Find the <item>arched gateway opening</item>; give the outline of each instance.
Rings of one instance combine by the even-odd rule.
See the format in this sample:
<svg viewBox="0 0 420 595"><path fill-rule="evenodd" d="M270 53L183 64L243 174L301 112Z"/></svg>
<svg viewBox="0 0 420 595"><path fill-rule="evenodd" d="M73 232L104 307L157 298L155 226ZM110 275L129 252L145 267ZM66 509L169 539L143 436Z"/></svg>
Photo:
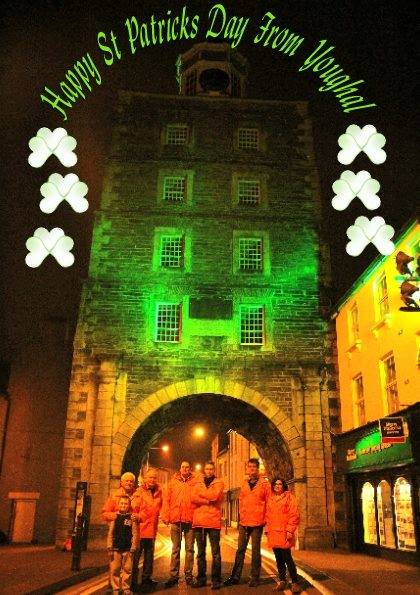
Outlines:
<svg viewBox="0 0 420 595"><path fill-rule="evenodd" d="M163 405L149 416L138 428L129 442L122 464L122 471L131 471L137 475L140 463L145 457L149 446L159 440L169 430L191 421L209 424L214 432L224 431L229 428L239 433L256 446L259 454L264 461L266 470L269 476L277 473L289 480L293 478L293 465L288 447L279 430L270 419L254 406L238 399L221 394L204 393L182 397Z"/></svg>

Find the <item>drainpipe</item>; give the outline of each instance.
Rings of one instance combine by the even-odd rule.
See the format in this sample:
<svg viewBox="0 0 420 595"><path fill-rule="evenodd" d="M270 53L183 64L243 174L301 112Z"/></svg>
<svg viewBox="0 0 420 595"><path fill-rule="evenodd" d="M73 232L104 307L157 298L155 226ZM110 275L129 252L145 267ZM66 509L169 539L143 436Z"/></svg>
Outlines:
<svg viewBox="0 0 420 595"><path fill-rule="evenodd" d="M6 409L2 431L1 449L0 456L0 477L1 475L6 444L6 440L8 425L10 414L10 408L11 402L10 395L7 390L0 393L0 397L6 402Z"/></svg>

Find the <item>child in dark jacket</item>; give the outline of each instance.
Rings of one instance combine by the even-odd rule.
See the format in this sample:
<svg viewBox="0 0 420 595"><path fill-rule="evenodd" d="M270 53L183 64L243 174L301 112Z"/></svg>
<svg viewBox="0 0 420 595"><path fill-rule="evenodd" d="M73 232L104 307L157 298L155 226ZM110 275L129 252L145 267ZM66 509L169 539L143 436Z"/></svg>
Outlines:
<svg viewBox="0 0 420 595"><path fill-rule="evenodd" d="M115 519L110 523L109 527L107 544L110 566L110 577L113 594L117 594L121 589L125 595L131 595L132 554L135 552L137 545L137 522L132 520L130 500L128 496L121 496L119 500L118 511Z"/></svg>

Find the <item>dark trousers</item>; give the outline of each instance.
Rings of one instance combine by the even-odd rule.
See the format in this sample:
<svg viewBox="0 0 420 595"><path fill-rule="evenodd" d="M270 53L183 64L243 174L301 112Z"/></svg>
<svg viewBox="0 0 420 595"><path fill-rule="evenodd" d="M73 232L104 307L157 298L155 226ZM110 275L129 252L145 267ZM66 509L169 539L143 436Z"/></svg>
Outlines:
<svg viewBox="0 0 420 595"><path fill-rule="evenodd" d="M139 565L142 554L143 556L142 581L146 581L152 577L153 571L155 540L152 538L141 538L140 540L139 547L134 554L133 559L132 588L135 589L138 582Z"/></svg>
<svg viewBox="0 0 420 595"><path fill-rule="evenodd" d="M292 582L297 582L298 579L297 574L296 566L293 560L290 548L272 548L275 556L280 580L286 580L286 565L289 572Z"/></svg>
<svg viewBox="0 0 420 595"><path fill-rule="evenodd" d="M184 535L185 545L185 550L184 573L186 577L191 578L192 576L194 557L194 536L191 523L180 523L171 523L171 534L172 548L170 574L172 578L179 578L180 562L180 556L182 537Z"/></svg>
<svg viewBox="0 0 420 595"><path fill-rule="evenodd" d="M153 571L155 540L152 538L141 538L139 546L139 561L143 553L143 562L142 577L142 581L146 581L152 577Z"/></svg>
<svg viewBox="0 0 420 595"><path fill-rule="evenodd" d="M260 576L261 566L261 541L263 530L263 526L249 527L245 527L239 524L238 541L238 547L233 568L232 567L231 577L239 580L242 573L245 555L249 539L251 538L252 549L251 566L251 579L258 580Z"/></svg>
<svg viewBox="0 0 420 595"><path fill-rule="evenodd" d="M220 529L202 528L196 528L194 531L194 538L197 545L197 581L205 581L206 577L206 548L207 536L208 536L211 548L212 558L211 577L212 583L221 583L221 563L220 540Z"/></svg>

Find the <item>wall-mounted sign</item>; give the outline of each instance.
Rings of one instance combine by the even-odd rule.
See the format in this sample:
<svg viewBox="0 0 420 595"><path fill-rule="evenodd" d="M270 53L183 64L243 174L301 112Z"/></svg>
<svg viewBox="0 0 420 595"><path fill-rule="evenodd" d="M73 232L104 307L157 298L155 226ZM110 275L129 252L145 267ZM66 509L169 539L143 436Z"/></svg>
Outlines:
<svg viewBox="0 0 420 595"><path fill-rule="evenodd" d="M379 427L381 434L381 442L385 444L401 443L405 443L406 437L404 431L403 417L387 417L379 420Z"/></svg>

